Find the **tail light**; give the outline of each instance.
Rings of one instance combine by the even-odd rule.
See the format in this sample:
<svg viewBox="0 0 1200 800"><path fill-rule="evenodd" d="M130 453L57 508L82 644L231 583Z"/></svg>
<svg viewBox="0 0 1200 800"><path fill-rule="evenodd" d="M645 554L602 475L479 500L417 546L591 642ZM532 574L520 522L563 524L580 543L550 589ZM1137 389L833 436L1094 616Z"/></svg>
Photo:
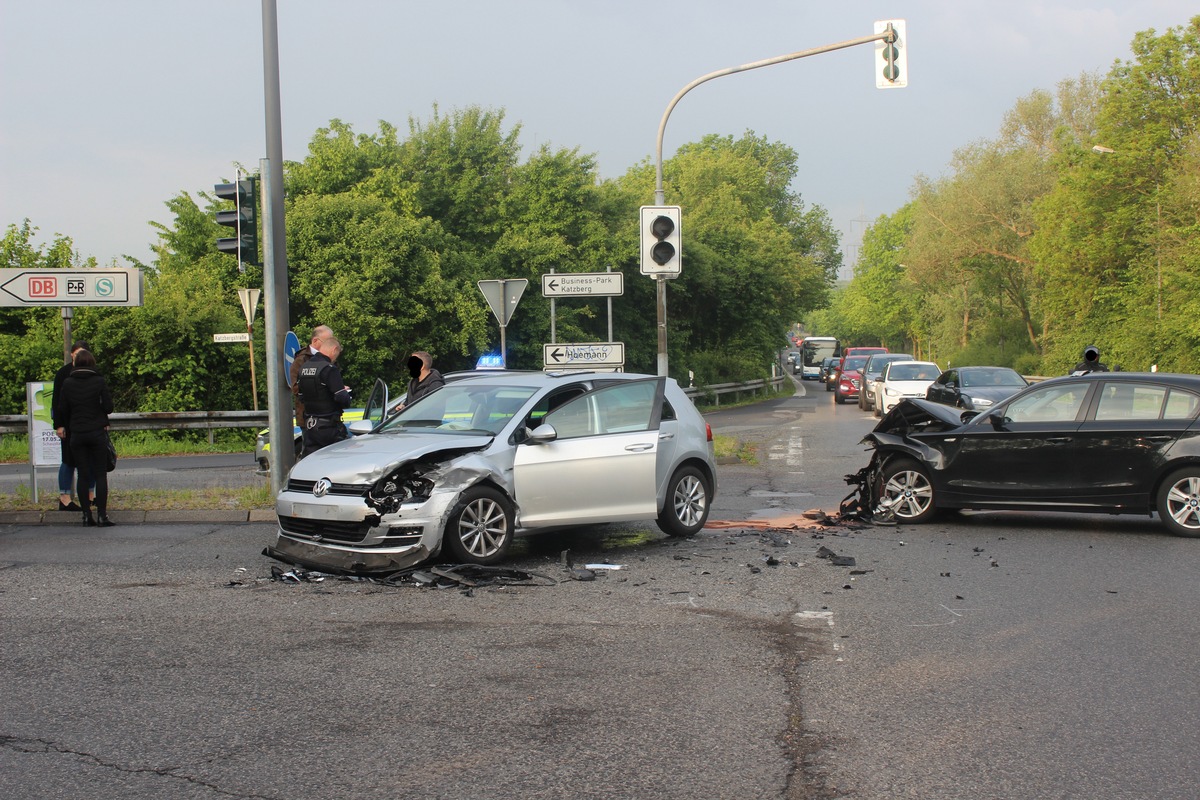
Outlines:
<svg viewBox="0 0 1200 800"><path fill-rule="evenodd" d="M708 442L713 442L713 435L712 430L710 424L706 422L706 438Z"/></svg>

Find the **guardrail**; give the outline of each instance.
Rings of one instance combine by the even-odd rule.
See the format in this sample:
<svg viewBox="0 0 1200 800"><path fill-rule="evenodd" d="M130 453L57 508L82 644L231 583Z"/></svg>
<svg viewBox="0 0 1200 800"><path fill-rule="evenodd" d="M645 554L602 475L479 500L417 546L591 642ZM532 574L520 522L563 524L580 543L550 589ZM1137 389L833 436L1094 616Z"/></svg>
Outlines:
<svg viewBox="0 0 1200 800"><path fill-rule="evenodd" d="M228 428L266 428L269 424L269 412L265 410L255 411L193 411L171 412L120 412L109 415L110 429L116 431L129 430L198 429L211 431ZM732 394L737 395L748 392L766 394L779 388L785 379L781 376L771 379L761 379L739 383L729 383L686 388L684 393L694 399L711 399L714 405L719 406L720 396ZM28 432L28 415L0 415L0 434L24 434Z"/></svg>

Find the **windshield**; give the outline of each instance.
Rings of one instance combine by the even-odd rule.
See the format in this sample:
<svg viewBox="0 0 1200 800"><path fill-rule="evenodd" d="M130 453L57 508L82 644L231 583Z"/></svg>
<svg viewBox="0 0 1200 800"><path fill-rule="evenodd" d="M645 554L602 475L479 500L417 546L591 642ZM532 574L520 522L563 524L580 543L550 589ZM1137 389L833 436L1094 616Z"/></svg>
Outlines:
<svg viewBox="0 0 1200 800"><path fill-rule="evenodd" d="M982 369L964 370L960 372L960 386L965 387L1010 386L1023 386L1027 385L1024 379L1016 372L1007 368L996 368L992 369Z"/></svg>
<svg viewBox="0 0 1200 800"><path fill-rule="evenodd" d="M375 433L405 432L415 430L496 434L525 404L536 391L535 387L494 385L474 385L469 380L448 385L416 401L385 422Z"/></svg>
<svg viewBox="0 0 1200 800"><path fill-rule="evenodd" d="M863 366L866 362L869 356L852 356L845 358L842 369L844 372L861 370Z"/></svg>
<svg viewBox="0 0 1200 800"><path fill-rule="evenodd" d="M897 381L918 381L923 380L934 381L940 374L939 368L933 365L915 365L894 365L889 373L889 379Z"/></svg>

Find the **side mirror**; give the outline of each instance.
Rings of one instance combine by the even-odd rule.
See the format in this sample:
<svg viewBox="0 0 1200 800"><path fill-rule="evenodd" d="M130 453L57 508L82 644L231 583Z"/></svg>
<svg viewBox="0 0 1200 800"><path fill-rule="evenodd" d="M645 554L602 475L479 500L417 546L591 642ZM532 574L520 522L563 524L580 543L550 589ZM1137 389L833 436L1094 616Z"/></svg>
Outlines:
<svg viewBox="0 0 1200 800"><path fill-rule="evenodd" d="M553 426L549 424L542 424L535 428L527 431L524 441L531 444L542 444L551 442L557 439L557 433Z"/></svg>
<svg viewBox="0 0 1200 800"><path fill-rule="evenodd" d="M991 424L994 430L1000 431L1005 429L1005 423L1009 420L1000 409L988 413L988 420Z"/></svg>
<svg viewBox="0 0 1200 800"><path fill-rule="evenodd" d="M352 436L357 436L370 433L374 427L375 423L371 420L367 419L353 421L349 424L348 429Z"/></svg>

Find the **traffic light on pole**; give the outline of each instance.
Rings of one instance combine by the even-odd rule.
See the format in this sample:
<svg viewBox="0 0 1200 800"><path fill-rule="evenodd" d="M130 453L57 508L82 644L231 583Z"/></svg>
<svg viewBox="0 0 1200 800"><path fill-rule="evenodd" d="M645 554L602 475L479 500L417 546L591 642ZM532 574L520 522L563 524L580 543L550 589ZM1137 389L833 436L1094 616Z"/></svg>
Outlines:
<svg viewBox="0 0 1200 800"><path fill-rule="evenodd" d="M884 20L875 22L875 34L889 32L889 37L875 41L875 75L877 88L902 88L907 86L907 55L906 24L905 20Z"/></svg>
<svg viewBox="0 0 1200 800"><path fill-rule="evenodd" d="M640 209L641 255L641 273L647 275L663 275L667 277L677 277L681 272L680 206L644 206Z"/></svg>
<svg viewBox="0 0 1200 800"><path fill-rule="evenodd" d="M232 183L215 185L215 194L218 199L229 200L235 202L235 209L218 211L216 215L216 223L234 228L235 236L217 238L217 251L237 256L241 264L258 265L257 208L257 177L248 177Z"/></svg>

